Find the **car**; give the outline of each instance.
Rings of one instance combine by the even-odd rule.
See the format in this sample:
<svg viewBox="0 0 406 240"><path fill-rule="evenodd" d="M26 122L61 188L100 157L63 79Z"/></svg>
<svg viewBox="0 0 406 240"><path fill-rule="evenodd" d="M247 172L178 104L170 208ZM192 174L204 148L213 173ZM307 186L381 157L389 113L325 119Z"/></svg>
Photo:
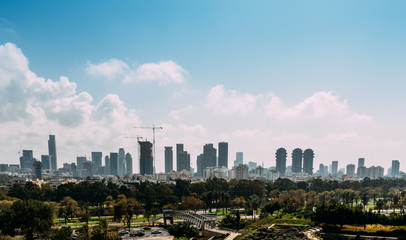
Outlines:
<svg viewBox="0 0 406 240"><path fill-rule="evenodd" d="M146 227L148 226L142 228L145 230L151 230L151 227Z"/></svg>
<svg viewBox="0 0 406 240"><path fill-rule="evenodd" d="M145 235L146 234L142 231L138 231L136 232L132 232L130 233L130 237L137 237L137 236L141 237Z"/></svg>
<svg viewBox="0 0 406 240"><path fill-rule="evenodd" d="M127 234L128 234L130 233L126 230L121 230L123 231L119 231L119 236L123 236Z"/></svg>
<svg viewBox="0 0 406 240"><path fill-rule="evenodd" d="M157 230L154 230L150 233L153 234L160 234L161 232Z"/></svg>

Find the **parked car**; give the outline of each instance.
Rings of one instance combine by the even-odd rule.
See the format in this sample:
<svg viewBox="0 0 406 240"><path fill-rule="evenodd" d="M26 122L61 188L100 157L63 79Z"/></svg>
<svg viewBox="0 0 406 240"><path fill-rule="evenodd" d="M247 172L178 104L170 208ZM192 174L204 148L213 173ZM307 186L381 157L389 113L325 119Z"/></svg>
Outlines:
<svg viewBox="0 0 406 240"><path fill-rule="evenodd" d="M153 234L160 234L161 232L157 230L154 230L150 233Z"/></svg>
<svg viewBox="0 0 406 240"><path fill-rule="evenodd" d="M145 230L151 230L151 227L146 227L148 226L142 228Z"/></svg>
<svg viewBox="0 0 406 240"><path fill-rule="evenodd" d="M119 236L123 236L127 234L128 234L130 233L126 230L121 230L123 231L119 231Z"/></svg>

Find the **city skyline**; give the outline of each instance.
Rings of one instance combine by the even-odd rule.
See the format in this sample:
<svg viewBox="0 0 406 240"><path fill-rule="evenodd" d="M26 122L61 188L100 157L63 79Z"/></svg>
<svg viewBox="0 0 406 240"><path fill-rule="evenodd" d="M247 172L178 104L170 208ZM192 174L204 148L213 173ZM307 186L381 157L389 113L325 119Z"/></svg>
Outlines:
<svg viewBox="0 0 406 240"><path fill-rule="evenodd" d="M331 1L319 3L297 1L293 3L260 1L255 4L244 1L209 1L199 2L177 1L160 3L124 1L119 4L101 1L88 1L79 4L67 1L43 1L39 3L28 1L18 4L7 0L0 2L0 141L0 163L14 164L19 162L19 152L23 149L32 149L37 159L44 155L50 155L47 143L49 135L56 136L57 165L74 162L77 156L89 155L94 151L103 151L103 157L122 148L138 159L137 141L128 137L141 136L150 141L154 138L150 129L134 129L135 126L163 126L162 130L156 132L156 172L164 172L164 146L172 146L181 141L191 158L191 167L196 170L196 159L205 143L228 142L228 167L232 166L235 152L244 152L244 161L273 166L275 151L281 147L288 149L289 156L293 148L314 149L313 167L338 160L340 165L355 164L358 158L365 158L368 166L381 165L387 170L394 159L400 161L400 171L406 171L402 150L406 146L405 103L405 48L406 34L403 29L406 18L402 10L406 5L402 0L385 3L378 1ZM134 172L140 172L136 161L133 165Z"/></svg>

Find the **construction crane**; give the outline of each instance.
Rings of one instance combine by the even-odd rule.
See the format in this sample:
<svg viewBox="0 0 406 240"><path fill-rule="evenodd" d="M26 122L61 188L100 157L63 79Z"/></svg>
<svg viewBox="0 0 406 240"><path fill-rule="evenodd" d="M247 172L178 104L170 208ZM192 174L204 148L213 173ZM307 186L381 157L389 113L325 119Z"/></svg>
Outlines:
<svg viewBox="0 0 406 240"><path fill-rule="evenodd" d="M158 127L154 125L151 126L153 127L135 127L133 128L148 129L152 129L153 131L153 174L155 174L155 155L156 157L155 152L155 130L158 129L163 129L163 127Z"/></svg>

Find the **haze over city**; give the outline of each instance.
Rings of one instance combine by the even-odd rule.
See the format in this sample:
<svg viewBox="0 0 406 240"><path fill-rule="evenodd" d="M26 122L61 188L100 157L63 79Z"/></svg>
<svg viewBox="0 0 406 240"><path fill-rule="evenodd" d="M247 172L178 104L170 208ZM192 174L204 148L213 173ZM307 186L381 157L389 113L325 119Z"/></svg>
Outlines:
<svg viewBox="0 0 406 240"><path fill-rule="evenodd" d="M104 156L123 148L134 157L133 170L138 173L137 146L135 137L140 136L152 141L152 130L133 127L157 125L164 129L156 131L156 172L164 172L164 147L182 143L191 156L191 165L196 169L196 159L206 143L228 142L230 167L235 159L235 152L244 152L244 161L258 162L266 167L275 166L275 151L282 146L287 149L289 157L294 148L314 149L314 169L321 163L326 165L338 160L340 169L365 157L365 166L380 165L386 169L390 167L392 160L400 160L400 171L405 171L404 150L406 143L405 85L406 63L405 1L351 1L307 2L234 1L121 1L119 6L113 2L88 1L84 2L52 1L24 1L20 4L0 1L0 163L18 163L21 149L32 149L36 158L48 153L48 135L55 135L58 154L58 167L67 162L75 162L77 156L90 156L91 151L102 151Z"/></svg>

